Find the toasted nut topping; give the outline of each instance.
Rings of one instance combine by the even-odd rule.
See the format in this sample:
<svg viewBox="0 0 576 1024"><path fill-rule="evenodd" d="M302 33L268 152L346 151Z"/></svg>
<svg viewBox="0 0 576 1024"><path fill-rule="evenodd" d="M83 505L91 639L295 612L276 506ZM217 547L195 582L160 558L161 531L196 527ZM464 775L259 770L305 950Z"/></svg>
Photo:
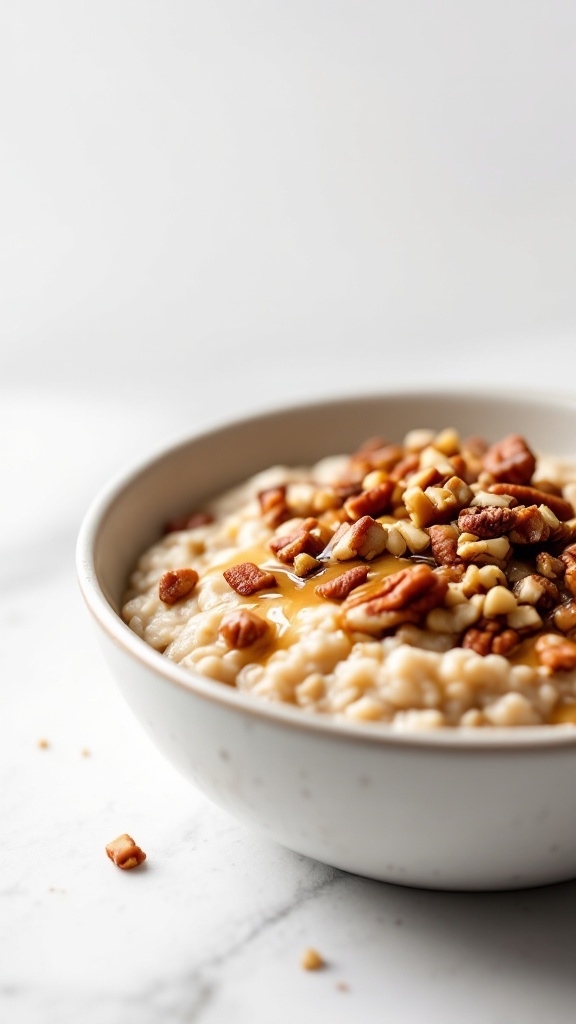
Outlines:
<svg viewBox="0 0 576 1024"><path fill-rule="evenodd" d="M553 582L538 574L529 574L517 582L514 587L514 593L519 603L533 605L545 610L553 608L558 602L560 598L559 592L557 587Z"/></svg>
<svg viewBox="0 0 576 1024"><path fill-rule="evenodd" d="M531 544L544 543L549 539L551 532L549 524L538 507L534 505L528 507L521 505L511 509L513 520L509 535L511 542L517 544Z"/></svg>
<svg viewBox="0 0 576 1024"><path fill-rule="evenodd" d="M165 604L172 605L186 597L192 592L198 582L199 576L195 570L190 568L179 569L167 571L161 578L159 582L159 597Z"/></svg>
<svg viewBox="0 0 576 1024"><path fill-rule="evenodd" d="M394 481L387 480L356 496L348 499L344 504L344 509L351 519L357 520L367 515L374 517L381 515L389 509L392 495L395 489Z"/></svg>
<svg viewBox="0 0 576 1024"><path fill-rule="evenodd" d="M536 459L523 438L517 435L510 435L490 447L483 457L483 467L496 481L505 481L520 485L529 483L536 467Z"/></svg>
<svg viewBox="0 0 576 1024"><path fill-rule="evenodd" d="M389 473L390 478L396 482L407 479L407 477L418 469L419 465L419 458L417 454L410 454L399 461Z"/></svg>
<svg viewBox="0 0 576 1024"><path fill-rule="evenodd" d="M568 671L576 668L576 643L566 638L553 634L544 634L535 642L535 651L540 663L554 672L561 671Z"/></svg>
<svg viewBox="0 0 576 1024"><path fill-rule="evenodd" d="M536 567L539 573L549 579L554 580L561 580L565 571L565 567L562 561L558 558L556 558L547 552L539 552L536 557Z"/></svg>
<svg viewBox="0 0 576 1024"><path fill-rule="evenodd" d="M461 531L474 534L480 539L490 539L502 536L513 524L513 513L509 508L494 506L483 508L471 507L460 512L458 519L458 526Z"/></svg>
<svg viewBox="0 0 576 1024"><path fill-rule="evenodd" d="M462 641L462 647L473 650L479 655L484 656L491 654L509 655L518 646L520 639L519 634L512 629L503 627L501 623L494 620L482 620L478 626L467 630Z"/></svg>
<svg viewBox="0 0 576 1024"><path fill-rule="evenodd" d="M347 598L343 607L347 610L361 604L378 602L379 609L393 611L407 608L418 614L424 614L444 601L448 588L448 584L427 565L421 564L408 567L385 577L374 592L368 595L364 593L354 594Z"/></svg>
<svg viewBox="0 0 576 1024"><path fill-rule="evenodd" d="M457 553L458 535L458 531L456 527L452 525L434 525L429 528L429 533L432 553L437 564L448 566L462 564L463 561Z"/></svg>
<svg viewBox="0 0 576 1024"><path fill-rule="evenodd" d="M357 566L348 570L331 580L316 587L316 593L327 599L334 600L344 600L352 590L366 582L368 574L368 566Z"/></svg>
<svg viewBox="0 0 576 1024"><path fill-rule="evenodd" d="M286 500L286 485L282 485L266 489L258 493L258 498L262 514L266 522L272 529L276 529L280 524L290 518L291 512Z"/></svg>
<svg viewBox="0 0 576 1024"><path fill-rule="evenodd" d="M276 577L270 572L265 572L252 562L244 562L233 566L229 569L224 571L223 575L230 587L242 596L250 596L260 590L271 588L277 585Z"/></svg>
<svg viewBox="0 0 576 1024"><path fill-rule="evenodd" d="M530 506L537 506L544 505L551 509L555 516L562 521L570 519L573 515L573 510L571 504L563 498L541 491L534 487L516 485L512 483L495 483L488 488L490 492L496 494L506 494L516 499L519 505Z"/></svg>
<svg viewBox="0 0 576 1024"><path fill-rule="evenodd" d="M225 641L228 647L235 649L242 649L252 645L262 638L268 631L269 627L267 622L248 609L238 608L223 617L219 629L219 633Z"/></svg>
<svg viewBox="0 0 576 1024"><path fill-rule="evenodd" d="M462 533L458 539L457 552L462 559L479 564L497 564L505 561L510 552L510 544L507 537L494 538L490 540L478 540L471 534Z"/></svg>
<svg viewBox="0 0 576 1024"><path fill-rule="evenodd" d="M569 633L576 632L576 601L572 599L556 608L552 616L554 625L558 629L564 633Z"/></svg>
<svg viewBox="0 0 576 1024"><path fill-rule="evenodd" d="M303 578L323 564L320 561L311 555L304 553L295 555L293 568L295 573L298 577Z"/></svg>
<svg viewBox="0 0 576 1024"><path fill-rule="evenodd" d="M312 518L304 520L299 528L289 534L275 537L270 541L269 546L279 560L287 564L292 563L297 555L305 553L315 557L321 553L325 546L325 542L321 534L322 532L317 519Z"/></svg>
<svg viewBox="0 0 576 1024"><path fill-rule="evenodd" d="M190 515L172 519L165 524L164 532L167 533L198 528L198 527L211 524L214 520L212 515L204 512L199 512Z"/></svg>
<svg viewBox="0 0 576 1024"><path fill-rule="evenodd" d="M426 628L434 632L460 634L480 618L480 611L472 602L464 601L464 603L459 603L450 608L438 607L431 610L426 617Z"/></svg>
<svg viewBox="0 0 576 1024"><path fill-rule="evenodd" d="M505 586L497 585L488 590L485 599L483 607L483 613L486 618L493 618L500 615L507 615L516 610L517 606L516 596Z"/></svg>
<svg viewBox="0 0 576 1024"><path fill-rule="evenodd" d="M123 869L131 869L139 865L146 859L146 855L142 849L136 845L133 839L127 834L123 834L105 846L108 857L119 867Z"/></svg>
<svg viewBox="0 0 576 1024"><path fill-rule="evenodd" d="M564 581L569 590L576 596L576 543L566 547L559 557L565 568L565 572Z"/></svg>
<svg viewBox="0 0 576 1024"><path fill-rule="evenodd" d="M428 526L433 523L437 513L436 508L431 499L419 485L411 486L404 491L404 503L412 521L416 527L421 528Z"/></svg>
<svg viewBox="0 0 576 1024"><path fill-rule="evenodd" d="M364 516L351 526L339 539L332 549L332 554L335 559L343 561L358 557L370 560L383 552L386 548L387 532L383 527L370 516Z"/></svg>

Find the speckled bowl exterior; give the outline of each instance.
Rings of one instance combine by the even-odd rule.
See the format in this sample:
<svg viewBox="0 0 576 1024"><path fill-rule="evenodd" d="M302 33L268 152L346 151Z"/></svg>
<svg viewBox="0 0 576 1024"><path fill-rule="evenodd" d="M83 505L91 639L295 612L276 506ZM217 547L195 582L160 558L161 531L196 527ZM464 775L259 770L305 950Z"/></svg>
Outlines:
<svg viewBox="0 0 576 1024"><path fill-rule="evenodd" d="M398 733L385 724L359 724L307 713L291 706L267 703L184 669L149 647L123 623L118 613L128 574L142 551L160 535L163 523L272 464L309 465L323 456L353 449L365 437L379 433L395 441L412 428L456 426L463 434L481 434L492 440L512 431L525 434L540 452L576 459L576 399L572 397L412 391L323 401L258 415L180 442L120 476L96 499L86 516L78 539L77 564L82 592L97 624L103 652L127 701L159 749L182 773L222 807L260 833L299 852L354 873L401 884L446 889L517 889L576 877L576 727L560 726Z"/></svg>

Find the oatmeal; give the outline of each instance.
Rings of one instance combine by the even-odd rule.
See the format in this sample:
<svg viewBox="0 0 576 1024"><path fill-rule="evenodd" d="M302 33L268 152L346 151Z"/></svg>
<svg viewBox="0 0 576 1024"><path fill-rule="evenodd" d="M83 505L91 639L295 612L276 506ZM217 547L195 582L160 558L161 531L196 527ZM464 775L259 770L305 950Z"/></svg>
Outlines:
<svg viewBox="0 0 576 1024"><path fill-rule="evenodd" d="M167 525L165 536L143 555L131 577L122 613L129 626L150 645L184 667L267 700L287 702L307 710L362 721L385 721L400 729L576 723L576 466L536 456L525 439L515 434L490 444L479 438L461 439L455 429L411 431L399 445L373 437L352 454L328 458L307 469L275 467Z"/></svg>

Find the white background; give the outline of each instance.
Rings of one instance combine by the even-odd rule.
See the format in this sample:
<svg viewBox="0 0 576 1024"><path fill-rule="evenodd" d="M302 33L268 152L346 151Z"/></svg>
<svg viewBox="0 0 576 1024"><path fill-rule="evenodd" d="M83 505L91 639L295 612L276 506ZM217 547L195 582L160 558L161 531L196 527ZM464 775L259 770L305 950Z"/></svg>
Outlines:
<svg viewBox="0 0 576 1024"><path fill-rule="evenodd" d="M486 0L480 4L440 0L268 0L99 0L4 0L0 8L0 207L1 677L6 709L2 745L5 836L2 996L11 1022L251 1022L333 1021L558 1022L573 1021L576 887L570 884L534 893L480 897L411 892L341 875L263 843L187 787L142 738L101 663L73 576L73 543L84 507L111 472L176 434L249 411L305 397L402 385L470 382L574 391L576 375L576 7L568 0ZM149 851L148 869L127 877L108 864L102 845L126 829ZM297 966L300 949L319 945L332 965L322 975L304 975Z"/></svg>

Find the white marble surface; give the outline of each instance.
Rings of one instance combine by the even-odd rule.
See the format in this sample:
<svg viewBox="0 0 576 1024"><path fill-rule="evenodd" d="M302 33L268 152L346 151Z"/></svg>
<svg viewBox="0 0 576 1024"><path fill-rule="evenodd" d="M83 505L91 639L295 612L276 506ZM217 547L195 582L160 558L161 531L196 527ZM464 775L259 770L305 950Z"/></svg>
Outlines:
<svg viewBox="0 0 576 1024"><path fill-rule="evenodd" d="M74 540L85 506L110 473L179 432L301 397L396 385L471 381L574 390L576 363L576 246L575 15L572 3L344 2L98 2L24 0L2 6L0 40L1 111L0 356L0 533L2 890L0 1012L10 1024L201 1022L205 1024L291 1024L295 1021L531 1024L574 1020L576 883L523 893L481 895L414 892L349 876L265 843L221 812L179 778L143 737L107 674L75 583ZM106 859L103 845L124 830L149 854L144 868L123 874ZM300 970L299 953L310 944L322 951L328 966L316 975Z"/></svg>

